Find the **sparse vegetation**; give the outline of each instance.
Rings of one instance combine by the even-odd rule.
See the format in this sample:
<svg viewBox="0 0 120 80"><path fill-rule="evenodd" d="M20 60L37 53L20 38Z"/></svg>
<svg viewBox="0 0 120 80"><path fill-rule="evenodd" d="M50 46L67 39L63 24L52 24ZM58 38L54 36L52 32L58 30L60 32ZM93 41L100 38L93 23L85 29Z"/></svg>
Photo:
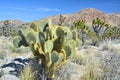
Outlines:
<svg viewBox="0 0 120 80"><path fill-rule="evenodd" d="M82 77L81 76L81 80L101 80L103 79L99 79L99 70L98 72L99 65L98 61L93 57L88 56L90 57L84 59L87 59L87 62L85 66L85 70Z"/></svg>
<svg viewBox="0 0 120 80"><path fill-rule="evenodd" d="M85 41L91 37L92 40L97 40L92 44L95 45L96 45L96 42L99 43L105 40L101 38L110 30L111 30L110 26L98 18L97 17L94 21L93 19L93 31L89 29L88 25L87 27L84 21L82 20L75 22L74 21L74 25L75 29L70 32L70 31L71 30L66 27L62 27L51 25L53 24L42 23L38 26L36 23L32 23L30 27L29 28L27 27L24 29L20 29L19 32L19 36L21 36L13 40L16 47L20 47L21 45L26 46L30 46L37 60L39 60L40 59L43 66L41 68L42 71L46 71L43 74L49 79L53 79L56 71L59 71L60 66L68 59L66 58L70 58L74 54L71 54L75 51L73 51L76 46L77 40L78 42L81 38L83 44L81 45L86 45L85 42ZM74 56L74 58L72 60L73 63L84 66L84 71L82 77L81 75L81 80L102 80L104 79L106 75L105 75L107 68L100 66L103 65L100 60L101 58L97 57L98 55L97 49L96 52L94 52L90 50L86 50L85 54L81 55L74 55ZM103 49L105 49L109 50L110 48L107 47ZM83 38L86 36L82 33L85 33L87 38ZM57 60L59 61L59 58L61 62L58 63ZM62 52L62 57L60 57L60 55ZM82 35L84 37L78 37ZM59 41L60 45L58 45L58 41ZM72 44L74 43L74 48L73 45L69 45ZM115 32L116 32L114 29L112 30ZM60 39L62 39L62 41L58 40ZM105 28L103 27L104 25L105 27ZM30 30L29 31L29 32L26 31ZM63 32L67 31L66 32L66 33ZM71 48L72 50L72 51L70 50ZM110 36L112 35L111 33ZM55 58L55 63L54 61ZM27 70L26 72L28 73ZM68 34L69 32L69 36ZM66 40L65 38L66 36ZM113 47L112 49L114 49ZM118 49L117 51L119 51ZM39 41L36 41L37 40ZM65 41L67 42L64 42Z"/></svg>
<svg viewBox="0 0 120 80"><path fill-rule="evenodd" d="M69 27L63 26L67 20L67 18L62 15L59 16L59 21L57 25L51 23L51 21L47 22L45 20L31 23L30 25L22 24L24 25L20 26L19 30L14 30L10 24L11 24L9 20L4 21L4 25L0 28L0 40L0 60L1 64L0 65L4 64L5 61L7 61L11 60L13 64L10 64L10 67L15 67L17 66L19 72L19 66L23 69L19 75L17 73L17 76L19 76L20 80L54 80L52 79L59 80L74 80L72 79L81 80L119 80L120 78L120 28L117 26L113 26L109 24L108 24L103 20L100 18L96 18L92 20L91 26L87 25L87 21L86 23L85 20L77 20L71 24L73 26ZM35 62L33 59L31 64L29 61L25 59L26 61L27 62L22 62L22 58L17 61L14 61L13 57L13 55L15 59L17 56L21 56L21 55L25 57L30 57L30 58L34 56ZM17 65L13 63L14 62L18 64L20 63L20 65ZM32 52L34 54L31 54L31 50ZM13 40L13 44L11 43ZM14 74L15 72L11 73ZM10 59L7 58L9 57ZM0 70L1 72L1 67Z"/></svg>
<svg viewBox="0 0 120 80"><path fill-rule="evenodd" d="M16 30L11 26L11 22L9 20L5 20L4 23L4 25L0 27L0 36L4 36L7 37L12 36L13 37L17 35L17 30Z"/></svg>

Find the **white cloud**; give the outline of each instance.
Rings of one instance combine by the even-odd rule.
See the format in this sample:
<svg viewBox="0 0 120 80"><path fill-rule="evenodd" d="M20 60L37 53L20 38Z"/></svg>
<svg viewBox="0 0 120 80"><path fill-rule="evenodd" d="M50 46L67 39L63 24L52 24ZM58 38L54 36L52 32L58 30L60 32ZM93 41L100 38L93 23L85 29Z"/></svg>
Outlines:
<svg viewBox="0 0 120 80"><path fill-rule="evenodd" d="M61 12L62 10L61 9L53 8L32 8L34 9L30 8L25 8L13 7L9 7L7 8L16 10L25 11L29 11L42 12Z"/></svg>
<svg viewBox="0 0 120 80"><path fill-rule="evenodd" d="M32 9L25 8L15 7L7 7L7 8L16 10L25 11L32 11Z"/></svg>
<svg viewBox="0 0 120 80"><path fill-rule="evenodd" d="M53 8L37 8L36 11L45 12L61 12L62 10L61 9Z"/></svg>

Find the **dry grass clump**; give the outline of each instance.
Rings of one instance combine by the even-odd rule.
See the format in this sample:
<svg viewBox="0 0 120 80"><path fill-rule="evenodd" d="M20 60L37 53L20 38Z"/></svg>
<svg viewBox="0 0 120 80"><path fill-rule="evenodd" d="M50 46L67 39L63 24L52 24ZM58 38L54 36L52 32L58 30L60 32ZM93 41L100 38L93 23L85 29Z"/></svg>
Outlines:
<svg viewBox="0 0 120 80"><path fill-rule="evenodd" d="M119 54L120 54L120 42L118 41L110 41L112 40L103 42L99 45L99 49L102 51L108 51L113 52Z"/></svg>
<svg viewBox="0 0 120 80"><path fill-rule="evenodd" d="M101 76L99 67L100 65L98 57L97 59L97 54L98 50L94 48L94 49L89 48L87 49L80 50L80 51L74 59L72 60L74 64L75 63L81 65L85 66L84 67L84 70L83 75L82 75L80 80L103 80L99 77Z"/></svg>
<svg viewBox="0 0 120 80"><path fill-rule="evenodd" d="M88 59L91 57L92 58L94 58L97 54L98 50L94 48L95 49L86 48L88 49L83 49L79 51L78 50L76 55L72 60L72 62L80 65L86 65L88 63L87 60Z"/></svg>
<svg viewBox="0 0 120 80"><path fill-rule="evenodd" d="M88 57L84 59L86 61L86 65L84 66L85 68L85 70L82 77L81 76L81 80L103 80L101 79L100 79L99 75L100 77L99 72L99 65L100 67L99 62L100 61L96 60L98 59L92 56L88 55Z"/></svg>
<svg viewBox="0 0 120 80"><path fill-rule="evenodd" d="M42 68L41 64L37 63L36 60L32 59L34 60L26 66L25 66L21 72L19 77L20 79L21 80L47 80L47 77L45 76L43 71Z"/></svg>
<svg viewBox="0 0 120 80"><path fill-rule="evenodd" d="M32 68L31 64L30 64L25 67L23 67L25 68L21 71L20 80L34 80L35 76L35 72Z"/></svg>

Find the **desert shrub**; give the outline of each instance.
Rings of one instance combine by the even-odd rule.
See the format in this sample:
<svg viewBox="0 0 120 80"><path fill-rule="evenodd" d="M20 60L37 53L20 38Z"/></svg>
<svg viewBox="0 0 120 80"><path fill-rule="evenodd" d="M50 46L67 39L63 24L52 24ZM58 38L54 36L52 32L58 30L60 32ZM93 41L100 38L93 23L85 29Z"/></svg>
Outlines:
<svg viewBox="0 0 120 80"><path fill-rule="evenodd" d="M6 51L2 51L1 49L0 54L0 59L5 59L6 55L7 57L7 52Z"/></svg>
<svg viewBox="0 0 120 80"><path fill-rule="evenodd" d="M17 28L12 27L12 25L10 21L9 20L5 20L4 23L4 24L5 25L1 26L0 31L0 36L10 37L11 35L13 37L17 35Z"/></svg>

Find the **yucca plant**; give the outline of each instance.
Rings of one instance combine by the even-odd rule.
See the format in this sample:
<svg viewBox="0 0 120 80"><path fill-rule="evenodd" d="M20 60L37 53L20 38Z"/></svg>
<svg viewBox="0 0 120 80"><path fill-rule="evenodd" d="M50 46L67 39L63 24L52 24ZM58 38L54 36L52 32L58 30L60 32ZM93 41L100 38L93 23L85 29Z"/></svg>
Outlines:
<svg viewBox="0 0 120 80"><path fill-rule="evenodd" d="M93 19L92 24L93 29L97 36L100 38L102 34L104 34L110 27L111 26L99 18L95 18L97 19Z"/></svg>
<svg viewBox="0 0 120 80"><path fill-rule="evenodd" d="M88 34L90 32L89 28L86 24L84 20L77 20L79 21L75 21L73 24L73 28L74 27L78 34L78 38L82 40L82 44L83 46L85 42Z"/></svg>
<svg viewBox="0 0 120 80"><path fill-rule="evenodd" d="M115 39L119 39L120 37L120 28L118 27L113 27L107 30L106 31L102 36L103 39L111 39L111 40Z"/></svg>

